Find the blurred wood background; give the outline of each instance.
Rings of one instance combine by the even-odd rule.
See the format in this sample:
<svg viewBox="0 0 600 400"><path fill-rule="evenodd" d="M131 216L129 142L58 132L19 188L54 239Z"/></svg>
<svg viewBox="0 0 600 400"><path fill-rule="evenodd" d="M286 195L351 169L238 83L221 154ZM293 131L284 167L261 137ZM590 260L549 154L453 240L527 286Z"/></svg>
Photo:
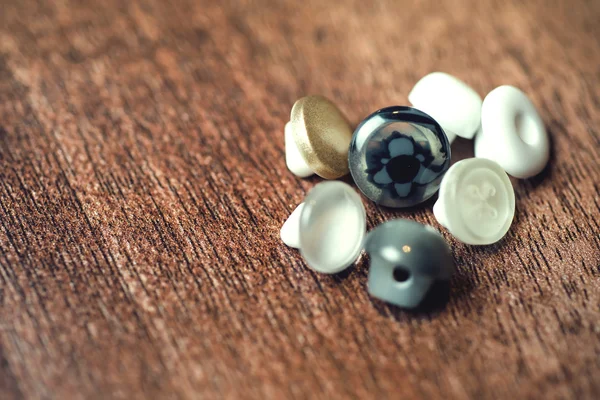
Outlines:
<svg viewBox="0 0 600 400"><path fill-rule="evenodd" d="M600 1L592 0L263 1L55 0L4 0L0 2L0 398L399 398L600 399ZM280 225L319 179L298 180L284 166L283 128L295 99L307 94L322 94L334 100L355 124L378 107L407 103L407 94L420 77L437 70L455 74L484 95L500 84L514 84L530 95L546 123L554 145L550 166L537 178L515 182L517 215L508 237L494 246L472 247L456 242L444 229L458 267L447 307L434 313L407 313L369 297L366 288L368 265L366 258L346 273L331 277L309 271L296 250L286 248L278 238ZM402 211L383 210L366 201L369 228L394 217L410 218L436 226L431 201L419 208ZM472 143L461 139L453 145L453 160L473 156Z"/></svg>

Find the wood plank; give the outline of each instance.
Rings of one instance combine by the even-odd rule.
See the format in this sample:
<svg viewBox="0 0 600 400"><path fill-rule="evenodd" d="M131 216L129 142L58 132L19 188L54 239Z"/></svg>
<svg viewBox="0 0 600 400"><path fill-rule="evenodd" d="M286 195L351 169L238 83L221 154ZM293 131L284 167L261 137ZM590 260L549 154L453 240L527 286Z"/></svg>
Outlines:
<svg viewBox="0 0 600 400"><path fill-rule="evenodd" d="M0 398L488 398L600 398L600 24L600 2L593 0L494 0L346 1L160 1L156 0L56 1L3 1L0 6ZM369 297L366 288L368 261L364 258L348 272L332 277L309 271L296 250L286 248L277 237L283 221L319 179L298 180L284 166L283 128L295 99L307 94L322 94L334 100L355 124L376 108L407 103L408 92L419 78L438 69L463 79L483 95L502 83L521 87L537 105L552 137L552 161L540 177L516 181L517 215L508 237L494 246L474 247L459 243L443 229L458 266L448 305L440 312L408 313ZM432 215L432 200L414 210L382 210L366 200L369 229L390 218L411 218L440 228ZM453 146L453 160L473 156L472 141L458 140Z"/></svg>

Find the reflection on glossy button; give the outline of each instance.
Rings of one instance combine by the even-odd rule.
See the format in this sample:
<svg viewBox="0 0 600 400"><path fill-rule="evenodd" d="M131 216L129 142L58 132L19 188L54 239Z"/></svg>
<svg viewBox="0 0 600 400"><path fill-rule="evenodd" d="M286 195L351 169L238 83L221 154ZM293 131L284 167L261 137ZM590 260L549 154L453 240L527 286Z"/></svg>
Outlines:
<svg viewBox="0 0 600 400"><path fill-rule="evenodd" d="M508 176L499 164L491 160L475 158L470 158L458 162L449 169L442 182L438 200L434 206L434 214L439 223L448 229L452 235L462 242L474 245L485 245L495 243L505 236L513 220L515 209L515 201L514 190Z"/></svg>
<svg viewBox="0 0 600 400"><path fill-rule="evenodd" d="M352 134L352 130L346 118L334 104L323 96L308 96L300 99L295 103L292 109L290 119L285 128L286 163L291 172L300 177L306 177L315 173L324 179L335 179L348 174L347 154Z"/></svg>
<svg viewBox="0 0 600 400"><path fill-rule="evenodd" d="M284 224L280 232L281 238L286 245L299 248L302 255L309 266L318 272L331 274L339 272L351 265L357 259L361 252L366 228L366 217L365 210L360 197L352 187L345 183L337 181L321 182L315 186Z"/></svg>
<svg viewBox="0 0 600 400"><path fill-rule="evenodd" d="M355 130L349 150L349 164L352 177L361 191L370 199L381 205L395 208L413 206L430 198L438 189L442 178L450 164L450 145L446 136L439 124L427 114L410 107L394 106L379 110L365 119Z"/></svg>

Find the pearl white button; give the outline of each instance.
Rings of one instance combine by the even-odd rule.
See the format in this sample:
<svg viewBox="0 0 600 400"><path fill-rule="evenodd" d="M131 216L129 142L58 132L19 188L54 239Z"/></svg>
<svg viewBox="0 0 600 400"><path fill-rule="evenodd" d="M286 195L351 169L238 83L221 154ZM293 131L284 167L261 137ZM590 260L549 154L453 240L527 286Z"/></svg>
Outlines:
<svg viewBox="0 0 600 400"><path fill-rule="evenodd" d="M282 241L288 246L298 248L309 267L318 272L331 274L339 272L351 265L358 257L362 249L366 228L366 214L361 198L352 187L345 183L336 181L318 183L309 193L305 199L290 216L281 229L280 234Z"/></svg>
<svg viewBox="0 0 600 400"><path fill-rule="evenodd" d="M448 229L452 235L462 242L473 245L485 245L495 243L505 236L513 220L515 209L515 201L514 190L508 176L499 164L491 160L476 158L470 158L455 163L447 172L442 182L439 193L439 198L434 207L434 214L439 223Z"/></svg>
<svg viewBox="0 0 600 400"><path fill-rule="evenodd" d="M528 178L536 175L542 171L548 162L550 152L549 139L542 120L532 103L523 92L513 86L499 86L488 94L483 102L481 118L482 122L481 130L475 138L475 156L479 158L486 158L497 162L508 173L517 178Z"/></svg>
<svg viewBox="0 0 600 400"><path fill-rule="evenodd" d="M441 126L451 142L458 136L471 140L479 128L481 114L482 100L478 93L462 81L448 74L440 72L434 72L420 79L410 93L408 99L414 107L428 114L436 120Z"/></svg>

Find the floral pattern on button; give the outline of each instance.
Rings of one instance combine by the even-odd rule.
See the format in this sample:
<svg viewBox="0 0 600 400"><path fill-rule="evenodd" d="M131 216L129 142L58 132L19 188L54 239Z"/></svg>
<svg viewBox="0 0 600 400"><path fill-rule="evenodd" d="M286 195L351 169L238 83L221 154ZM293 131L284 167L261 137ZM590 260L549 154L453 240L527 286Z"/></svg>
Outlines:
<svg viewBox="0 0 600 400"><path fill-rule="evenodd" d="M403 106L391 106L376 111L364 119L355 130L350 146L348 156L350 171L357 186L364 195L381 206L396 208L410 207L422 203L434 195L438 190L444 175L450 166L451 149L446 134L435 120L420 110Z"/></svg>
<svg viewBox="0 0 600 400"><path fill-rule="evenodd" d="M380 142L380 149L370 152L367 158L367 171L369 181L381 188L387 189L394 198L408 198L413 192L416 186L428 184L437 179L444 166L433 166L434 157L430 150L422 147L411 137L394 130L390 136Z"/></svg>
<svg viewBox="0 0 600 400"><path fill-rule="evenodd" d="M496 195L496 190L493 185L487 182L483 182L480 186L473 184L469 185L466 190L466 193L475 204L474 211L476 218L480 220L484 218L495 219L498 217L498 210L491 203L492 198Z"/></svg>

